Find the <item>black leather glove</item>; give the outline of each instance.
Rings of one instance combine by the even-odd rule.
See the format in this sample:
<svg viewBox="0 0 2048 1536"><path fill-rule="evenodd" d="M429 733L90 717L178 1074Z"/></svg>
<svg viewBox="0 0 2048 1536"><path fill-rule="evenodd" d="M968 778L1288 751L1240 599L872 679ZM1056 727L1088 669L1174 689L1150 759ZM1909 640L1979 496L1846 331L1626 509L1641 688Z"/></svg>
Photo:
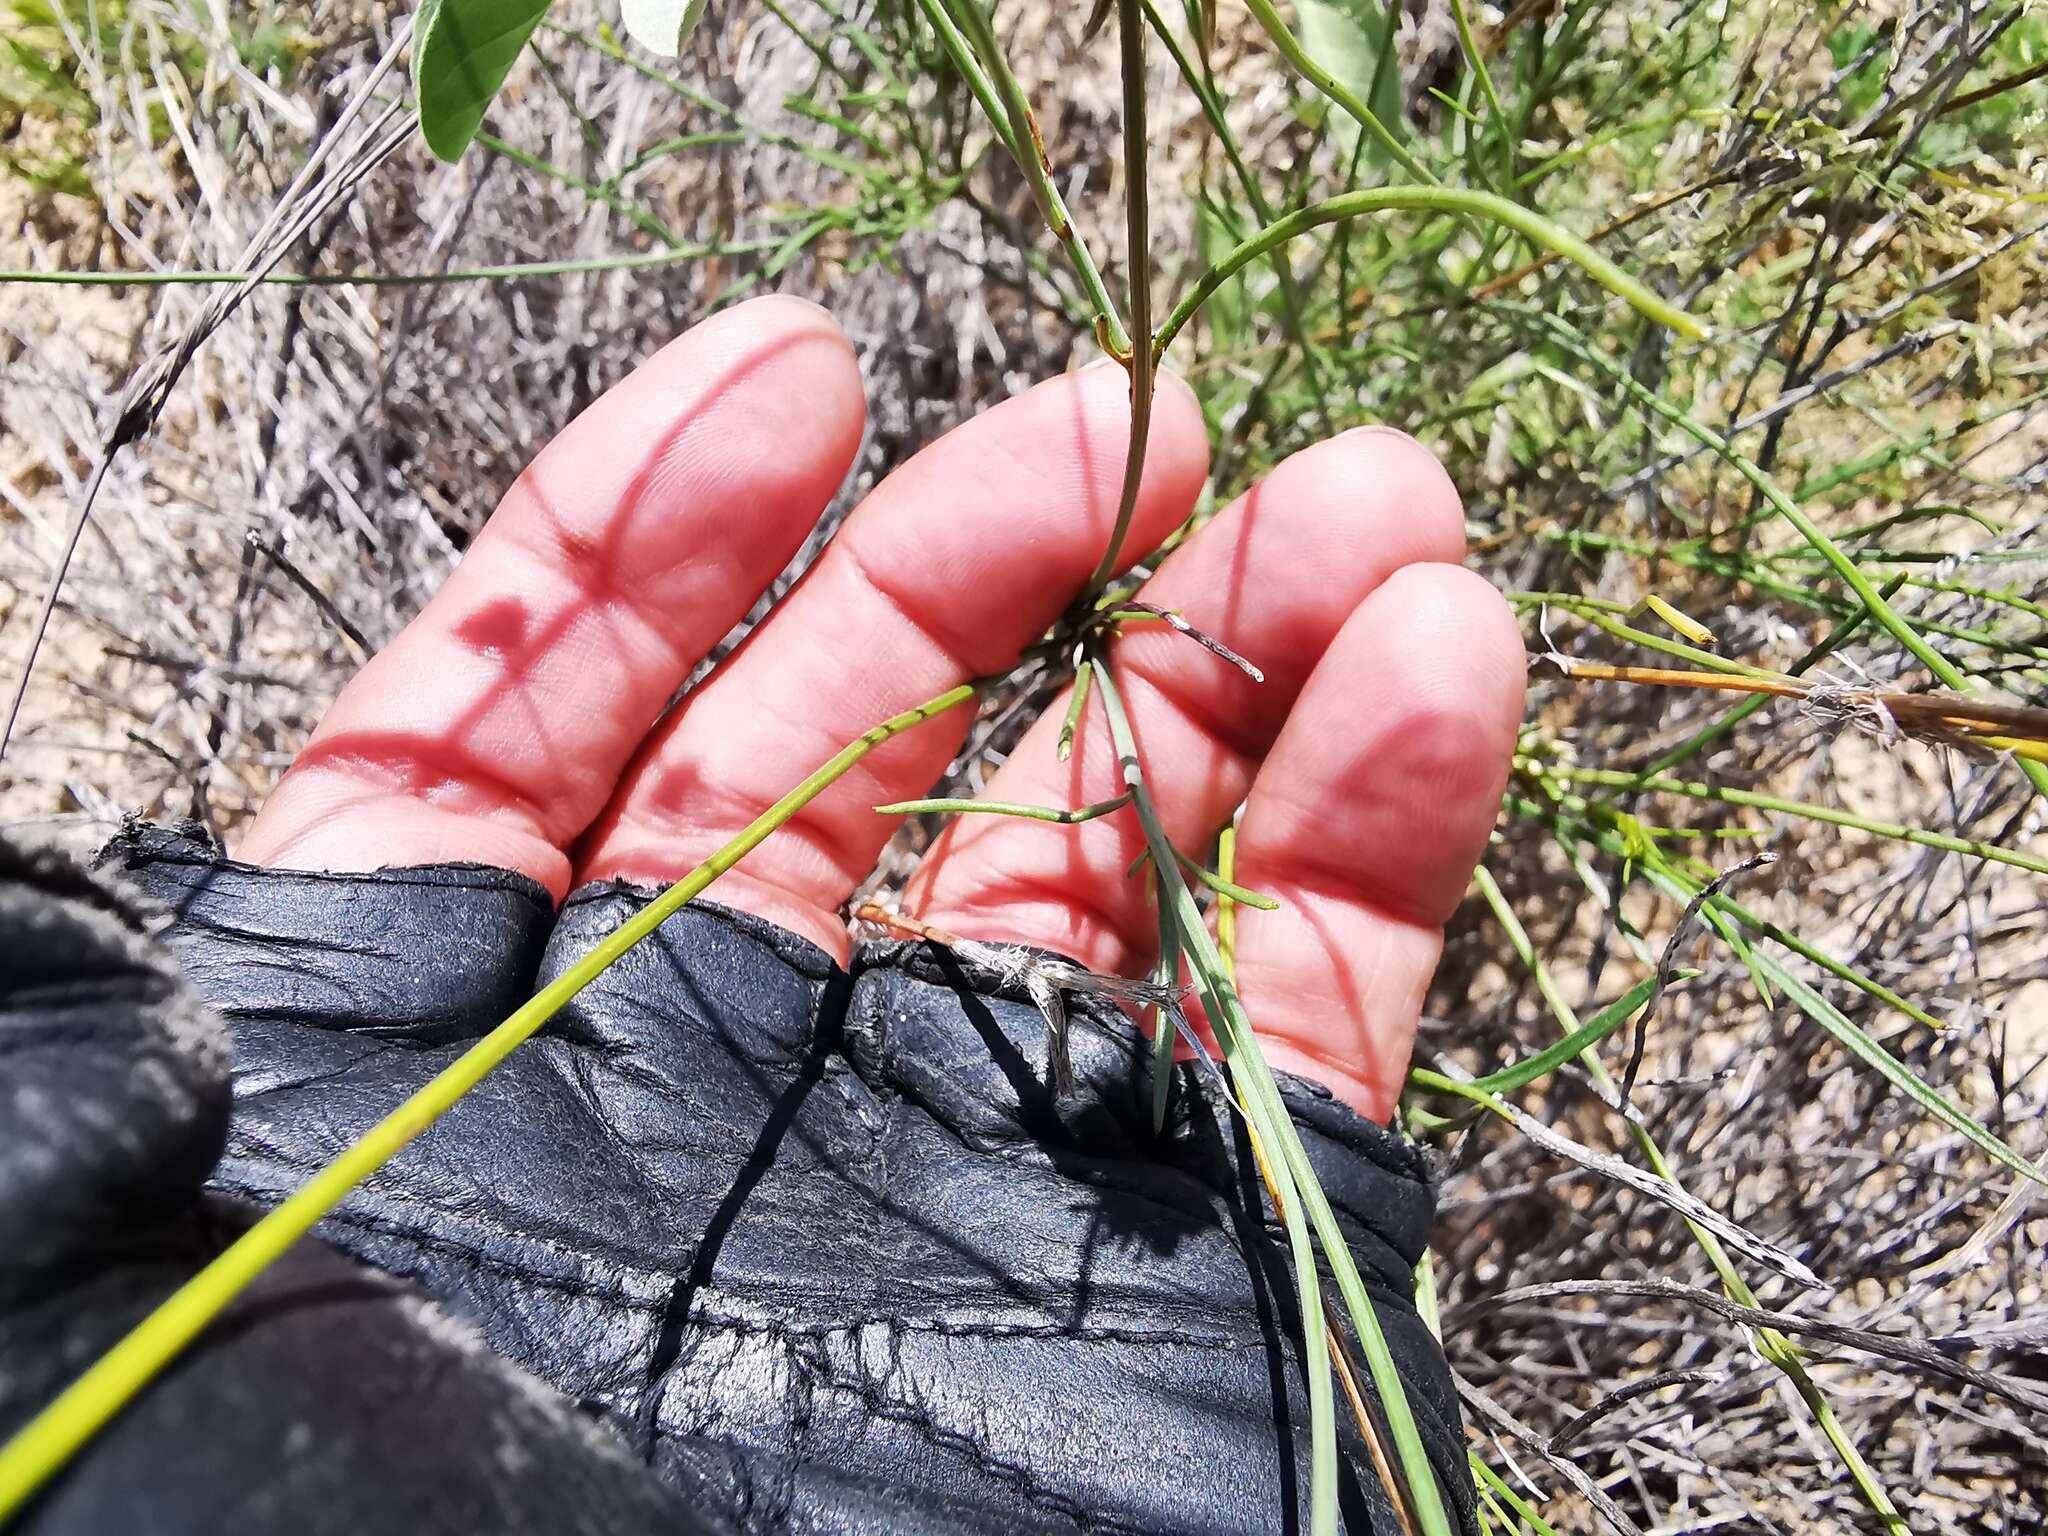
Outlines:
<svg viewBox="0 0 2048 1536"><path fill-rule="evenodd" d="M1308 1438L1291 1281L1236 1119L1199 1075L1179 1078L1164 1134L1151 1131L1149 1044L1116 1012L1073 998L1073 1091L1054 1096L1038 1011L926 945L871 944L844 971L813 946L759 920L699 902L636 948L328 1220L261 1281L37 1499L22 1529L56 1531L1280 1531L1306 1523ZM134 899L53 860L0 857L0 1432L10 1432L199 1264L648 898L622 886L586 887L557 916L525 878L469 865L336 875L250 868L193 838L144 827L115 840L102 864L170 920L163 933L191 992L143 936ZM1413 1310L1411 1285L1434 1205L1421 1154L1308 1083L1282 1079L1310 1156L1346 1227L1453 1511L1473 1522L1458 1412L1440 1350ZM1351 1426L1343 1416L1347 1529L1399 1530Z"/></svg>

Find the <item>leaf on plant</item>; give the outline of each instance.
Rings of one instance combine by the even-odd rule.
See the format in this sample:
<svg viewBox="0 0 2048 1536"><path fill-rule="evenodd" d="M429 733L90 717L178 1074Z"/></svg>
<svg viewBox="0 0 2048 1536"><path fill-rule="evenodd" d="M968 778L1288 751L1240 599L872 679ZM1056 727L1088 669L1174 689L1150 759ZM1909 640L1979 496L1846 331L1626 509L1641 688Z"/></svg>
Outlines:
<svg viewBox="0 0 2048 1536"><path fill-rule="evenodd" d="M642 47L660 58L677 58L704 15L705 0L620 0L621 22L624 29Z"/></svg>
<svg viewBox="0 0 2048 1536"><path fill-rule="evenodd" d="M1403 116L1402 78L1393 51L1393 22L1386 6L1374 0L1296 0L1300 41L1308 55L1350 89L1395 136L1401 136ZM1347 114L1339 114L1332 124L1333 139L1348 156L1362 130ZM1375 147L1368 146L1367 156L1375 156Z"/></svg>
<svg viewBox="0 0 2048 1536"><path fill-rule="evenodd" d="M416 15L412 67L422 132L434 154L447 161L457 160L477 133L486 110L499 91L523 47L547 11L549 0L421 0Z"/></svg>
<svg viewBox="0 0 2048 1536"><path fill-rule="evenodd" d="M2048 1185L2048 1174L1919 1077L1911 1068L1894 1056L1819 993L1770 956L1758 952L1757 965L1811 1019L1928 1114L1941 1121L2005 1167L2040 1185Z"/></svg>

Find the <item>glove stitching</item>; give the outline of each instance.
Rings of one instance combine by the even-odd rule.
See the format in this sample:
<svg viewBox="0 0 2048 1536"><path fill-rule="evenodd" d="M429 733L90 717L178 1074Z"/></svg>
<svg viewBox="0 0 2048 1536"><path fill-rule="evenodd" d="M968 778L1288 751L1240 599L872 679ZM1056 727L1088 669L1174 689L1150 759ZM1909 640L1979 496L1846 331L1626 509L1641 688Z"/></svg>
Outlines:
<svg viewBox="0 0 2048 1536"><path fill-rule="evenodd" d="M1002 1162L1008 1167L1048 1172L1067 1184L1120 1197L1154 1211L1175 1224L1216 1217L1217 1198L1194 1194L1186 1205L1170 1199L1157 1187L1134 1182L1120 1171L1121 1164L1098 1164L1083 1176L1063 1171L1052 1157L1032 1157L1033 1146L978 1146L908 1089L867 1076L854 1061L833 1053L868 1089L886 1116L880 1140L885 1146L896 1141L887 1124L908 1107L921 1110L920 1123L933 1125L973 1156ZM239 1097L235 1136L260 1149L270 1161L289 1172L306 1175L319 1171L320 1163L293 1159L249 1127L245 1112L271 1094L289 1092L347 1073L379 1052L372 1052L339 1067L334 1072ZM576 1059L594 1055L616 1068L617 1062L605 1049L589 1043L556 1038L552 1044ZM427 1200L409 1190L416 1203L458 1221L475 1219L470 1211ZM577 1072L577 1090L592 1107L594 1124L609 1129L605 1117ZM277 1191L241 1191L260 1201L275 1201ZM669 1082L658 1080L640 1084L668 1094L674 1090ZM1267 1222L1264 1230L1284 1242L1283 1230ZM570 1251L586 1261L597 1262L599 1257L571 1247ZM636 1157L639 1150L613 1136L614 1143ZM1385 1243L1369 1222L1355 1218L1372 1236ZM515 1235L532 1239L534 1233L521 1231ZM872 1230L880 1232L878 1211Z"/></svg>
<svg viewBox="0 0 2048 1536"><path fill-rule="evenodd" d="M975 1436L937 1424L928 1413L907 1402L887 1396L870 1377L835 1371L829 1363L807 1357L806 1366L815 1379L853 1396L866 1411L881 1419L913 1429L936 1448L964 1453L978 1468L1012 1485L1029 1504L1072 1521L1080 1530L1142 1536L1142 1528L1102 1518L1068 1496L1045 1486L1031 1469L1003 1458Z"/></svg>
<svg viewBox="0 0 2048 1536"><path fill-rule="evenodd" d="M910 1318L897 1314L865 1314L832 1325L807 1325L773 1322L693 1307L685 1324L723 1332L825 1339L881 1325L908 1333L960 1339L1040 1339L1137 1345L1169 1344L1212 1353L1260 1352L1268 1347L1264 1338L1195 1334L1176 1329L1025 1323L973 1322ZM595 1282L530 1269L454 1239L420 1231L401 1222L343 1208L325 1216L321 1225L340 1224L375 1236L408 1242L420 1250L453 1259L479 1271L579 1299L602 1302L629 1312L653 1315L665 1312L667 1302ZM277 1191L217 1178L211 1182L219 1191L263 1205L275 1201ZM688 1270L649 1269L641 1272L670 1283ZM596 1255L578 1254L579 1258L596 1264Z"/></svg>
<svg viewBox="0 0 2048 1536"><path fill-rule="evenodd" d="M1008 1483L1031 1505L1072 1521L1078 1529L1113 1536L1140 1536L1142 1528L1100 1518L1072 1499L1045 1486L1031 1469L1008 1460L971 1434L943 1426L915 1406L885 1394L869 1377L835 1370L818 1346L830 1339L880 1325L903 1333L958 1338L1056 1338L1070 1342L1151 1345L1170 1343L1212 1352L1265 1350L1264 1339L1241 1341L1196 1337L1172 1331L1147 1332L1040 1325L981 1325L931 1322L887 1316L864 1318L833 1326L807 1327L693 1311L689 1324L714 1331L777 1339L789 1344L791 1356L811 1382L851 1395L874 1416L913 1429L934 1447L964 1454L981 1470ZM400 1227L383 1232L471 1263L474 1267L587 1299L608 1301L632 1311L658 1311L660 1306L596 1286L530 1273L445 1240L430 1240ZM780 1491L778 1519L784 1518L795 1503L795 1456L792 1452L789 1487ZM383 1225L344 1211L331 1214L327 1221L377 1230ZM699 1438L657 1426L656 1434L670 1442Z"/></svg>

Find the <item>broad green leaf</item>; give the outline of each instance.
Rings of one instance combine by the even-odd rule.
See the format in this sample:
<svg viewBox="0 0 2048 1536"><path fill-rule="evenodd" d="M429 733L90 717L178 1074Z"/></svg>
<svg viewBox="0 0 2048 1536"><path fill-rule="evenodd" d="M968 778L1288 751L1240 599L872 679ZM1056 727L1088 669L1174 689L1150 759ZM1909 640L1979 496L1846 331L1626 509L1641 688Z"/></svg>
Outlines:
<svg viewBox="0 0 2048 1536"><path fill-rule="evenodd" d="M646 50L662 58L676 58L701 20L705 9L705 0L620 0L622 26L627 33Z"/></svg>
<svg viewBox="0 0 2048 1536"><path fill-rule="evenodd" d="M412 62L415 91L423 134L435 154L448 162L458 158L477 133L485 113L527 41L548 9L549 0L421 0L416 16Z"/></svg>
<svg viewBox="0 0 2048 1536"><path fill-rule="evenodd" d="M1392 52L1393 38L1392 15L1378 0L1297 0L1298 30L1304 50L1354 93L1393 135L1402 134L1403 92L1399 68ZM1334 140L1348 156L1362 131L1348 116L1340 113L1331 125ZM1365 153L1370 161L1376 155L1371 145Z"/></svg>

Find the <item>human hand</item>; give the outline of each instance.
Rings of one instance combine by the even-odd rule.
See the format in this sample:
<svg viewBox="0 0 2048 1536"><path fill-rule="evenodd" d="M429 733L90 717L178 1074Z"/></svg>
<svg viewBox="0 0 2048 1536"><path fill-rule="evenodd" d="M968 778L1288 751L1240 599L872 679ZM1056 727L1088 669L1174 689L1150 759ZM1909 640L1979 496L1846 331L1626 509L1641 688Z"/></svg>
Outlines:
<svg viewBox="0 0 2048 1536"><path fill-rule="evenodd" d="M560 897L588 881L671 882L718 848L811 769L872 724L966 679L1003 670L1061 614L1099 557L1114 519L1128 424L1127 382L1113 365L1056 378L960 427L876 487L788 600L675 713L661 717L675 690L792 556L847 473L863 431L862 385L848 342L815 306L777 297L741 305L689 331L580 416L522 475L434 601L345 689L237 851L259 865L346 871L463 860L521 871ZM1236 876L1282 905L1239 915L1239 987L1272 1064L1321 1081L1375 1120L1392 1114L1443 931L1493 823L1522 706L1524 655L1513 617L1492 587L1465 570L1458 494L1433 458L1403 435L1364 429L1299 452L1177 550L1142 593L1257 663L1262 685L1164 629L1126 632L1112 646L1154 793L1175 843L1202 847L1242 804ZM904 896L909 914L966 937L1044 945L1103 971L1138 974L1151 962L1157 924L1130 869L1144 843L1127 812L1076 826L964 817L931 849ZM925 794L962 742L964 709L889 742L801 812L713 889L714 899L784 926L844 961L849 937L840 911L895 828L872 807ZM1206 432L1191 392L1171 376L1160 381L1144 480L1125 551L1139 557L1188 516L1206 472ZM1055 705L986 785L989 799L1078 806L1122 790L1099 709L1090 707L1069 762L1057 758Z"/></svg>
<svg viewBox="0 0 2048 1536"><path fill-rule="evenodd" d="M872 806L923 792L958 748L966 711L892 739L754 852L704 903L676 912L332 1211L316 1231L368 1271L308 1242L272 1268L50 1490L39 1529L691 1529L1260 1531L1298 1526L1308 1486L1306 1397L1283 1302L1290 1283L1228 1097L1189 1073L1155 1122L1149 1048L1111 1007L1074 1000L1074 1094L1046 1092L1050 1037L1028 996L914 943L850 948L839 911L891 831ZM872 493L796 591L670 719L663 705L804 538L856 451L862 402L850 348L817 309L774 299L707 321L612 391L535 461L429 608L352 683L255 823L240 862L188 834L131 827L101 859L172 921L161 931L202 1011L115 898L53 867L0 860L0 1046L0 1098L47 1108L0 1172L0 1286L37 1302L0 1340L0 1428L18 1422L257 1210L275 1205L650 898L635 887L685 872L851 737L952 684L1003 669L1056 619L1100 555L1117 496L1129 404L1114 368L1055 379L949 435ZM1174 553L1144 594L1258 662L1262 685L1171 633L1125 633L1114 660L1170 835L1198 847L1242 804L1239 873L1283 905L1242 914L1239 978L1268 1053L1379 1117L1391 1108L1442 931L1491 823L1520 706L1521 647L1500 598L1462 569L1458 501L1436 463L1404 437L1362 432L1298 454ZM1127 815L1071 827L971 817L942 837L907 890L910 910L958 934L1046 945L1107 970L1143 967L1151 934ZM1307 1084L1280 1088L1364 1280L1444 1495L1473 1528L1455 1390L1411 1293L1434 1202L1421 1155ZM1166 381L1129 548L1147 549L1185 518L1206 469L1199 411ZM1098 717L1059 761L1055 710L987 786L998 798L1075 805L1119 788ZM1362 1442L1340 1424L1346 1529L1396 1528Z"/></svg>

